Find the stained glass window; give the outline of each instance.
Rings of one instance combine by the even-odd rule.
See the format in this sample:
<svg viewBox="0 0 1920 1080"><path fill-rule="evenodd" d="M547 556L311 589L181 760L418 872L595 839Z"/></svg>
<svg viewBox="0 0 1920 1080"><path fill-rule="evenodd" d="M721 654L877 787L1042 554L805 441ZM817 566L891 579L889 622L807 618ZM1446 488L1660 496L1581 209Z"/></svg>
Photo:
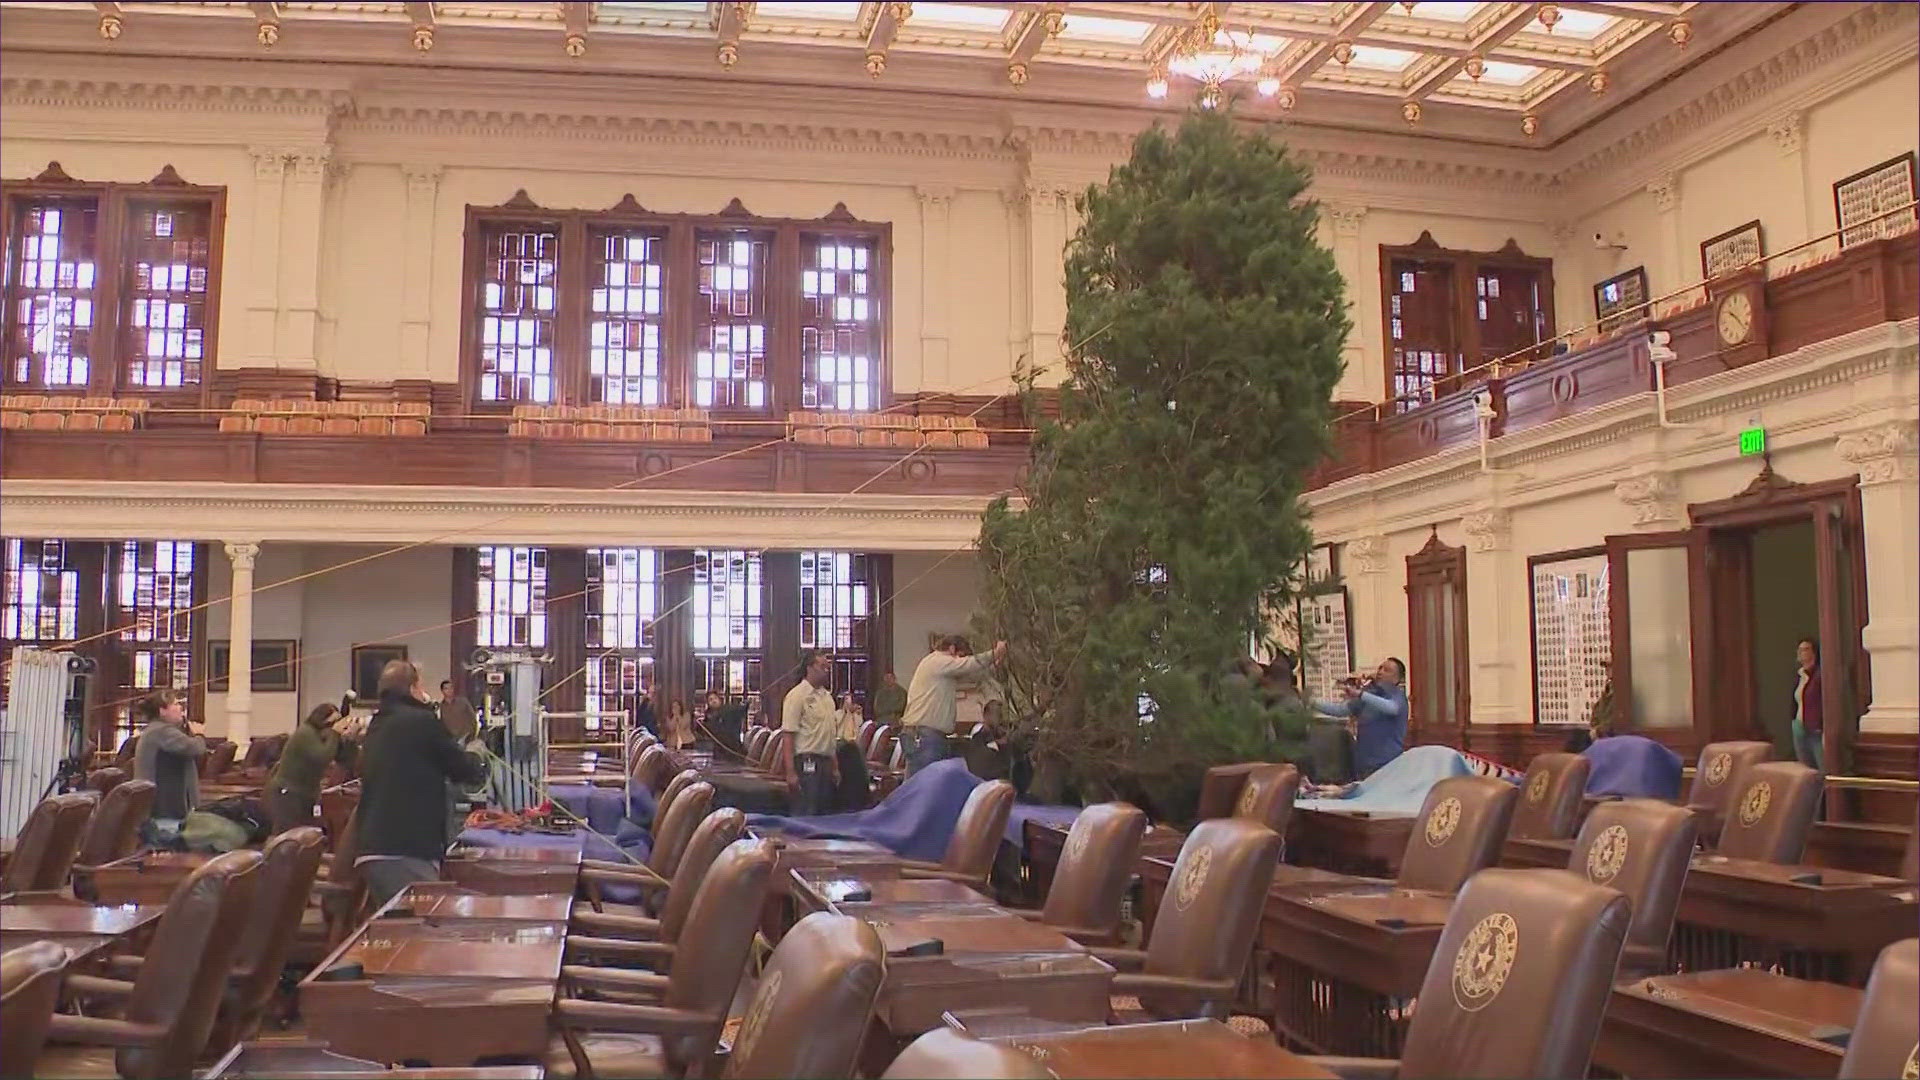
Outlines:
<svg viewBox="0 0 1920 1080"><path fill-rule="evenodd" d="M559 247L557 232L548 226L518 224L489 227L485 233L479 317L479 400L494 403L549 403L556 400L555 342Z"/></svg>
<svg viewBox="0 0 1920 1080"><path fill-rule="evenodd" d="M589 548L586 554L585 636L586 664L583 675L587 711L633 711L641 694L652 690L654 678L654 624L660 613L662 559L654 548ZM597 718L589 717L585 725L588 732L598 732L602 726Z"/></svg>
<svg viewBox="0 0 1920 1080"><path fill-rule="evenodd" d="M185 205L133 205L127 253L132 265L125 305L126 319L121 352L128 386L165 390L199 385L207 357L211 250L210 233L211 211L205 204Z"/></svg>
<svg viewBox="0 0 1920 1080"><path fill-rule="evenodd" d="M691 612L694 688L702 705L707 691L716 689L731 700L745 700L751 711L757 708L762 687L764 581L760 554L751 550L699 549L693 552Z"/></svg>
<svg viewBox="0 0 1920 1080"><path fill-rule="evenodd" d="M548 551L542 547L508 546L484 546L477 549L476 645L497 648L545 648L547 640Z"/></svg>
<svg viewBox="0 0 1920 1080"><path fill-rule="evenodd" d="M697 233L698 301L695 322L693 405L702 408L735 408L764 409L767 405L767 269L771 236L744 229Z"/></svg>
<svg viewBox="0 0 1920 1080"><path fill-rule="evenodd" d="M98 266L98 200L55 197L15 201L12 234L7 255L6 323L7 335L6 382L24 387L43 388L86 387L91 375Z"/></svg>
<svg viewBox="0 0 1920 1080"><path fill-rule="evenodd" d="M598 233L593 240L598 257L590 302L588 356L590 381L589 400L596 403L659 406L664 404L663 355L666 235L658 230L617 230Z"/></svg>
<svg viewBox="0 0 1920 1080"><path fill-rule="evenodd" d="M111 623L117 630L117 645L126 663L126 681L117 697L124 699L116 711L115 747L136 729L130 701L150 690L169 688L185 692L194 685L196 648L193 603L198 546L189 541L124 541L116 544Z"/></svg>
<svg viewBox="0 0 1920 1080"><path fill-rule="evenodd" d="M801 407L837 411L868 411L877 407L879 392L880 308L874 285L874 242L869 238L809 234L802 241Z"/></svg>
<svg viewBox="0 0 1920 1080"><path fill-rule="evenodd" d="M800 644L803 649L819 649L831 652L830 689L837 694L849 694L865 706L869 681L869 634L876 603L870 575L870 556L858 553L827 551L801 551L800 556Z"/></svg>

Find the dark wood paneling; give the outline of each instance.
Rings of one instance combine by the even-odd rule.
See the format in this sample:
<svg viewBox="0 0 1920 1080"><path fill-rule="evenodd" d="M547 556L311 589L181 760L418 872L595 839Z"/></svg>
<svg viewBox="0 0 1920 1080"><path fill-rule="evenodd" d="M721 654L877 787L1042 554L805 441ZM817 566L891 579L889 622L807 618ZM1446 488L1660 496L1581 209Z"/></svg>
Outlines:
<svg viewBox="0 0 1920 1080"><path fill-rule="evenodd" d="M1384 469L1424 458L1449 447L1472 444L1478 439L1478 422L1474 392L1464 392L1444 398L1424 407L1379 420L1374 441L1375 469ZM1481 385L1493 389L1497 409L1499 400L1498 379Z"/></svg>
<svg viewBox="0 0 1920 1080"><path fill-rule="evenodd" d="M1505 434L1548 423L1598 405L1654 389L1648 350L1641 334L1620 337L1518 373L1503 380Z"/></svg>

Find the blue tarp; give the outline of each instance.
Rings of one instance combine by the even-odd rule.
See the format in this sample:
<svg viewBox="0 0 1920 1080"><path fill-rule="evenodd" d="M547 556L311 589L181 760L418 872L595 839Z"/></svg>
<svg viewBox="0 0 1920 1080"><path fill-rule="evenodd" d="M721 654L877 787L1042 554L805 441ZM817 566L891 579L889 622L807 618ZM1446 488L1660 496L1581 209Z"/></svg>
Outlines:
<svg viewBox="0 0 1920 1080"><path fill-rule="evenodd" d="M552 799L572 813L584 817L594 831L611 836L621 828L623 817L644 828L651 827L655 808L654 796L644 784L633 783L631 793L619 788L598 787L581 784L557 784L549 786L548 793Z"/></svg>
<svg viewBox="0 0 1920 1080"><path fill-rule="evenodd" d="M456 841L459 846L478 848L529 848L580 849L584 858L615 862L645 862L650 853L650 835L639 821L651 821L655 801L643 785L636 785L631 799L619 788L592 788L585 785L555 785L548 789L552 798L572 812L586 818L592 832L580 831L564 834L507 831L495 829L463 828ZM605 899L618 903L634 903L641 897L637 887L613 885L602 888ZM620 813L624 803L630 816L624 819Z"/></svg>
<svg viewBox="0 0 1920 1080"><path fill-rule="evenodd" d="M1583 752L1591 767L1586 789L1588 795L1608 795L1676 800L1681 792L1682 760L1676 753L1655 741L1642 736L1618 735L1597 740Z"/></svg>
<svg viewBox="0 0 1920 1080"><path fill-rule="evenodd" d="M1342 796L1332 798L1303 796L1296 801L1299 807L1334 813L1380 813L1417 814L1431 788L1441 780L1456 776L1473 775L1475 771L1458 751L1445 746L1425 745L1408 749L1366 779L1353 786Z"/></svg>
<svg viewBox="0 0 1920 1080"><path fill-rule="evenodd" d="M1075 806L1025 803L1017 803L1011 810L1005 834L1005 841L1024 851L1024 823L1030 820L1064 829L1070 829L1083 808Z"/></svg>
<svg viewBox="0 0 1920 1080"><path fill-rule="evenodd" d="M750 827L778 832L795 837L863 840L884 846L903 858L936 861L942 858L968 796L981 780L968 771L963 760L955 758L940 761L913 774L880 804L864 811L808 817L749 815Z"/></svg>

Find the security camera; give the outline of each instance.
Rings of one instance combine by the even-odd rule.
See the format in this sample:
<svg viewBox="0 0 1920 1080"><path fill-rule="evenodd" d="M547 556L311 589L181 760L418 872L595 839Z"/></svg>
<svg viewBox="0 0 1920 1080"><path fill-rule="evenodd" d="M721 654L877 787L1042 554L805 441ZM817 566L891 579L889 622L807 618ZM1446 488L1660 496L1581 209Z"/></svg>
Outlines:
<svg viewBox="0 0 1920 1080"><path fill-rule="evenodd" d="M1606 239L1603 233L1596 231L1593 236L1593 244L1596 249L1610 251L1623 251L1627 249L1627 244L1619 242L1611 242Z"/></svg>
<svg viewBox="0 0 1920 1080"><path fill-rule="evenodd" d="M1493 402L1492 394L1486 390L1480 390L1474 394L1474 405L1477 418L1482 419L1492 419L1497 415Z"/></svg>
<svg viewBox="0 0 1920 1080"><path fill-rule="evenodd" d="M1671 339L1671 332L1664 330L1653 330L1648 335L1648 344L1650 359L1656 363L1668 362L1677 359L1677 353L1670 347Z"/></svg>

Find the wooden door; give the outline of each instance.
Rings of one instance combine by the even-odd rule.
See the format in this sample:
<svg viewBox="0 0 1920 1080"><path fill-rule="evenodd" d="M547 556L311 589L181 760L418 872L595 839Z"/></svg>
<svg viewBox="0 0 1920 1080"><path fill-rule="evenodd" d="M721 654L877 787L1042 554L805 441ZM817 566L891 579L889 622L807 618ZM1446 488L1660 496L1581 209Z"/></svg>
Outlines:
<svg viewBox="0 0 1920 1080"><path fill-rule="evenodd" d="M1713 729L1713 686L1708 682L1715 653L1708 591L1707 534L1703 528L1680 531L1607 537L1611 646L1615 701L1628 729L1687 751L1710 740Z"/></svg>
<svg viewBox="0 0 1920 1080"><path fill-rule="evenodd" d="M1857 736L1858 718L1869 708L1871 682L1861 636L1867 621L1862 526L1857 487L1844 495L1822 501L1815 515L1815 555L1822 683L1823 763L1828 775L1852 773L1852 749Z"/></svg>
<svg viewBox="0 0 1920 1080"><path fill-rule="evenodd" d="M1408 745L1438 742L1459 746L1470 709L1469 662L1465 550L1440 543L1436 531L1422 549L1407 559L1410 644L1408 682L1410 712Z"/></svg>

